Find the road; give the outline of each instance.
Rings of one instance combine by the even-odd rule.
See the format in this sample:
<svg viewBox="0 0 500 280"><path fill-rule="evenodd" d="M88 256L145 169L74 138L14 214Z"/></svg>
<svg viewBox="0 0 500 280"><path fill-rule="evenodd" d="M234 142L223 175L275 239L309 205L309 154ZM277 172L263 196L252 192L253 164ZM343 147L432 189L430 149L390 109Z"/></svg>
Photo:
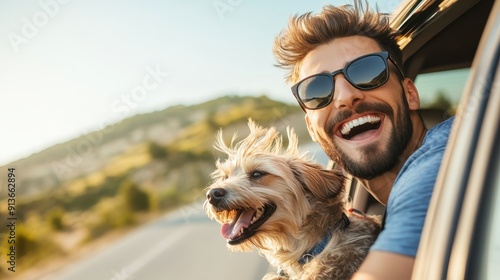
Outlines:
<svg viewBox="0 0 500 280"><path fill-rule="evenodd" d="M161 218L136 230L100 251L51 275L46 275L42 280L76 280L83 279L124 280L141 279L148 280L163 279L182 280L205 279L232 280L236 279L247 280L261 279L269 268L267 261L256 253L232 253L227 250L224 239L219 234L220 226L214 221L208 219L202 209L201 203L196 203Z"/></svg>
<svg viewBox="0 0 500 280"><path fill-rule="evenodd" d="M264 257L259 256L257 252L249 253L231 253L226 247L225 241L219 234L220 227L218 223L207 218L202 208L202 203L198 202L180 209L141 227L119 240L90 256L42 278L42 280L133 280L153 280L157 279L168 280L192 280L197 279L216 280L250 280L261 279L264 274L272 270ZM310 144L303 147L303 150L309 150L313 152L317 161L326 165L327 159L316 144Z"/></svg>

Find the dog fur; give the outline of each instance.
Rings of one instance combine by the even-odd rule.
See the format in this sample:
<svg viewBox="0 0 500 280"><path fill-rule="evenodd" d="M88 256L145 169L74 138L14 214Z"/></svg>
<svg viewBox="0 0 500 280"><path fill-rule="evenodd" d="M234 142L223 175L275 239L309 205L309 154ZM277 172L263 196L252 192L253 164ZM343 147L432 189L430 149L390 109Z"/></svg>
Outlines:
<svg viewBox="0 0 500 280"><path fill-rule="evenodd" d="M345 178L340 171L327 170L309 158L308 153L300 153L298 147L298 138L292 129L287 128L288 146L284 150L282 137L274 127L266 129L249 120L250 135L234 145L237 135L235 134L229 146L225 144L221 130L218 135L215 148L227 155L227 159L215 162L217 169L212 173L213 183L207 190L207 199L203 205L208 216L222 224L221 234L228 236L228 248L233 251L250 251L255 247L271 264L283 273L269 273L262 279L350 279L366 256L380 229L380 217L356 214L347 210L344 193ZM273 210L269 205L275 205L275 211L259 226L249 226L243 230L242 238L229 230L240 227L236 220L254 210L256 216L267 216ZM327 236L332 236L323 250L306 262L301 262L304 258L304 254ZM344 223L343 214L348 217L350 222ZM262 221L257 217L256 225Z"/></svg>

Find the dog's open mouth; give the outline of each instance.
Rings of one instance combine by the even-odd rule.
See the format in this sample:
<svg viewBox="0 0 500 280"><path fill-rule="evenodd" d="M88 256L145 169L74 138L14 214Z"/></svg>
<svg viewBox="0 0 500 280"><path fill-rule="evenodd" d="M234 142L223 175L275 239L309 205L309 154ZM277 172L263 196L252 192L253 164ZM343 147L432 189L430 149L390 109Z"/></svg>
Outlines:
<svg viewBox="0 0 500 280"><path fill-rule="evenodd" d="M229 223L224 223L221 228L221 235L227 240L228 244L232 245L236 245L241 243L252 236L256 233L258 228L264 224L272 215L276 211L276 206L272 204L267 204L262 208L256 210L252 209L247 209L233 210L230 212L235 212L233 220Z"/></svg>

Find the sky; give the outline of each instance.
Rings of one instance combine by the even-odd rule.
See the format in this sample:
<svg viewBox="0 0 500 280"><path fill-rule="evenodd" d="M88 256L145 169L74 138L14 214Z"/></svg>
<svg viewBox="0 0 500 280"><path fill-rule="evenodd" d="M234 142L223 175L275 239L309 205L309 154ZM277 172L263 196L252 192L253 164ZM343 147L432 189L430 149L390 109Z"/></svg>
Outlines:
<svg viewBox="0 0 500 280"><path fill-rule="evenodd" d="M310 0L306 1L277 0L273 1L255 0L186 0L182 1L148 0L135 1L61 0L16 1L0 0L0 166L30 155L58 143L63 142L137 114L161 110L171 106L197 104L224 95L267 95L271 98L289 103L294 102L288 86L284 81L284 70L275 67L271 49L275 37L286 25L291 15L312 11L317 12L326 4L340 5L353 3L349 0L331 1ZM370 0L370 4L385 12L393 11L399 4L399 0Z"/></svg>

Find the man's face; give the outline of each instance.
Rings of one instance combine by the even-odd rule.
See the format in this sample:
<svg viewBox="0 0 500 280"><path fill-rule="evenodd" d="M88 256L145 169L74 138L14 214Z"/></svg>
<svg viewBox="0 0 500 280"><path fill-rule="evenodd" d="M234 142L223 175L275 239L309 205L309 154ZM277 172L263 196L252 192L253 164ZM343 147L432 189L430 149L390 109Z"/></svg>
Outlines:
<svg viewBox="0 0 500 280"><path fill-rule="evenodd" d="M412 135L412 125L409 113L410 109L406 97L405 90L393 65L389 62L390 72L389 80L383 85L375 89L364 91L353 87L342 74L334 76L335 86L333 99L329 105L317 110L307 110L306 121L309 132L314 141L319 142L329 157L342 165L345 170L354 176L365 179L372 179L393 168L406 147ZM327 44L318 47L306 55L302 63L299 74L299 80L314 74L324 72L329 73L342 68L351 61L361 56L381 51L379 45L372 39L360 36L353 36L336 39Z"/></svg>

